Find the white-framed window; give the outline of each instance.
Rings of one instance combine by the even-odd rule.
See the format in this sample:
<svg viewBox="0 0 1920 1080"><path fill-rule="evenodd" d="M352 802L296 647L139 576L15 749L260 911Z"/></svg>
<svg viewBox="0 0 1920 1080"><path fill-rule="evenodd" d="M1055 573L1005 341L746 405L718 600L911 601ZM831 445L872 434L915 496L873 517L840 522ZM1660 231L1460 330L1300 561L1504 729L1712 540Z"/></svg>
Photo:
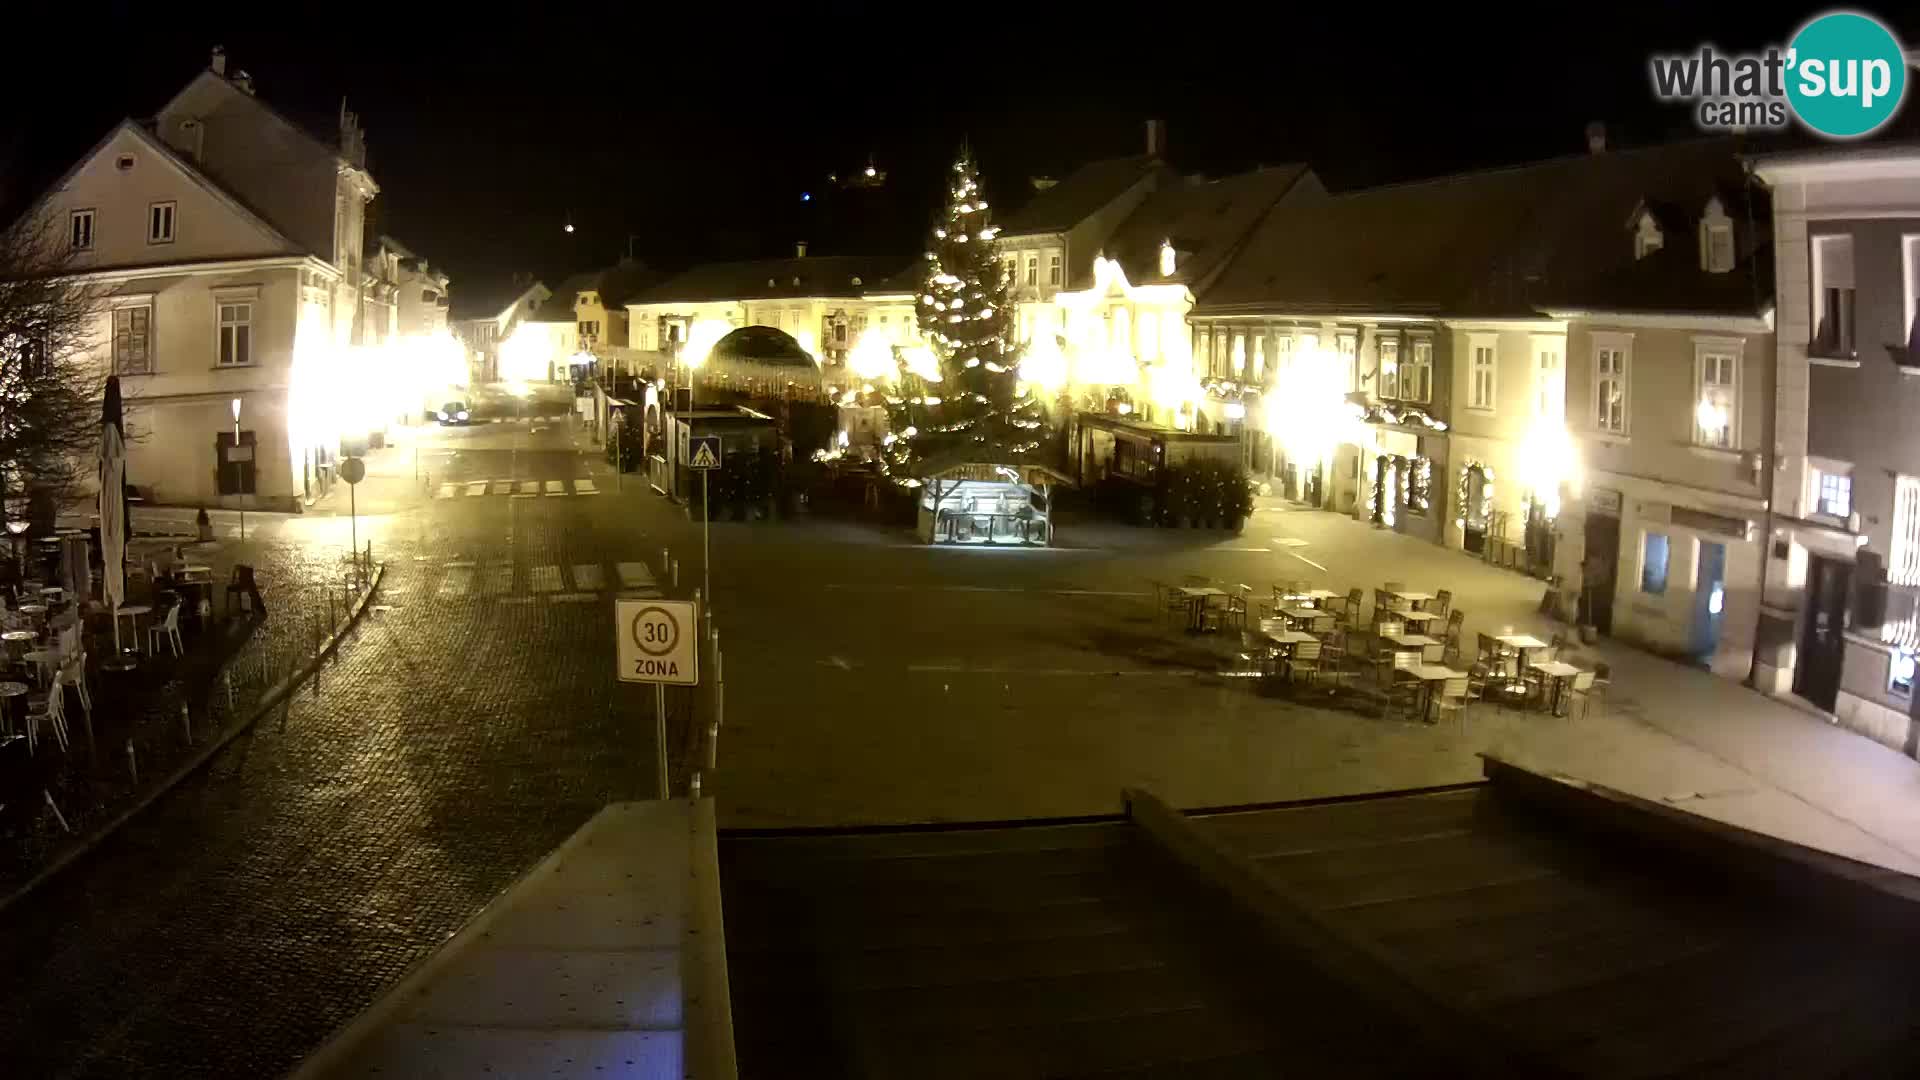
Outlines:
<svg viewBox="0 0 1920 1080"><path fill-rule="evenodd" d="M175 225L176 203L172 201L150 203L148 244L162 244L173 243L175 236Z"/></svg>
<svg viewBox="0 0 1920 1080"><path fill-rule="evenodd" d="M1263 329L1255 332L1252 341L1252 378L1257 383L1264 383L1267 371L1266 364L1266 333Z"/></svg>
<svg viewBox="0 0 1920 1080"><path fill-rule="evenodd" d="M1740 343L1733 340L1695 339L1695 377L1694 440L1696 445L1719 449L1735 449L1739 442L1739 406L1738 383Z"/></svg>
<svg viewBox="0 0 1920 1080"><path fill-rule="evenodd" d="M1273 370L1276 383L1288 378L1293 366L1295 341L1292 334L1285 332L1276 333L1273 343Z"/></svg>
<svg viewBox="0 0 1920 1080"><path fill-rule="evenodd" d="M1246 352L1246 335L1244 331L1237 330L1233 332L1230 356L1230 365L1233 376L1237 378L1245 374L1247 357Z"/></svg>
<svg viewBox="0 0 1920 1080"><path fill-rule="evenodd" d="M1643 532L1640 584L1640 592L1652 595L1663 595L1666 591L1669 571L1670 545L1669 537L1665 534L1656 532Z"/></svg>
<svg viewBox="0 0 1920 1080"><path fill-rule="evenodd" d="M1382 399L1395 399L1400 397L1399 362L1399 339L1392 336L1381 336L1376 339L1376 396Z"/></svg>
<svg viewBox="0 0 1920 1080"><path fill-rule="evenodd" d="M1402 399L1425 404L1431 400L1433 341L1424 337L1415 337L1411 342L1410 355L1400 366L1400 388Z"/></svg>
<svg viewBox="0 0 1920 1080"><path fill-rule="evenodd" d="M222 367L245 366L253 362L251 351L251 334L253 315L253 303L246 301L220 301L218 305L218 335L219 347L218 364Z"/></svg>
<svg viewBox="0 0 1920 1080"><path fill-rule="evenodd" d="M1063 257L1058 251L1048 253L1048 285L1053 286L1059 286L1063 284Z"/></svg>
<svg viewBox="0 0 1920 1080"><path fill-rule="evenodd" d="M1887 570L1889 580L1900 585L1920 585L1920 478L1897 474L1891 547Z"/></svg>
<svg viewBox="0 0 1920 1080"><path fill-rule="evenodd" d="M1636 224L1633 243L1635 260L1641 259L1661 249L1664 242L1664 235L1651 213L1643 210L1640 215Z"/></svg>
<svg viewBox="0 0 1920 1080"><path fill-rule="evenodd" d="M1017 282L1017 257L1009 257L1003 260L1003 266L1006 283L1011 286Z"/></svg>
<svg viewBox="0 0 1920 1080"><path fill-rule="evenodd" d="M114 371L122 375L139 375L152 373L152 306L148 304L117 306L112 310Z"/></svg>
<svg viewBox="0 0 1920 1080"><path fill-rule="evenodd" d="M1026 265L1026 286L1038 286L1038 273L1039 259L1038 254L1027 256Z"/></svg>
<svg viewBox="0 0 1920 1080"><path fill-rule="evenodd" d="M1533 393L1534 415L1545 420L1556 421L1564 417L1565 383L1562 356L1565 341L1557 337L1535 337L1532 342L1534 361Z"/></svg>
<svg viewBox="0 0 1920 1080"><path fill-rule="evenodd" d="M1470 336L1470 355L1468 408L1488 412L1494 411L1497 398L1497 337L1491 334Z"/></svg>
<svg viewBox="0 0 1920 1080"><path fill-rule="evenodd" d="M1811 299L1813 319L1811 350L1818 357L1851 358L1855 352L1855 286L1853 241L1850 234L1814 236L1811 241L1812 257L1812 286Z"/></svg>
<svg viewBox="0 0 1920 1080"><path fill-rule="evenodd" d="M69 236L71 251L88 251L93 249L96 213L92 208L70 211L70 223Z"/></svg>
<svg viewBox="0 0 1920 1080"><path fill-rule="evenodd" d="M1606 434L1624 435L1628 433L1631 336L1623 334L1595 334L1592 371L1593 417L1595 430Z"/></svg>
<svg viewBox="0 0 1920 1080"><path fill-rule="evenodd" d="M1830 517L1845 520L1851 513L1851 476L1846 472L1815 467L1811 472L1811 484L1813 491L1814 512Z"/></svg>
<svg viewBox="0 0 1920 1080"><path fill-rule="evenodd" d="M1343 379L1347 390L1351 391L1358 388L1357 348L1357 336L1352 333L1337 333L1335 350L1341 366Z"/></svg>
<svg viewBox="0 0 1920 1080"><path fill-rule="evenodd" d="M1902 237L1904 299L1904 343L1911 352L1920 352L1920 235L1908 234ZM1915 361L1916 356L1908 355L1909 364Z"/></svg>
<svg viewBox="0 0 1920 1080"><path fill-rule="evenodd" d="M1718 196L1709 197L1700 223L1700 252L1702 269L1710 273L1726 273L1733 269L1735 258L1733 224L1724 211Z"/></svg>

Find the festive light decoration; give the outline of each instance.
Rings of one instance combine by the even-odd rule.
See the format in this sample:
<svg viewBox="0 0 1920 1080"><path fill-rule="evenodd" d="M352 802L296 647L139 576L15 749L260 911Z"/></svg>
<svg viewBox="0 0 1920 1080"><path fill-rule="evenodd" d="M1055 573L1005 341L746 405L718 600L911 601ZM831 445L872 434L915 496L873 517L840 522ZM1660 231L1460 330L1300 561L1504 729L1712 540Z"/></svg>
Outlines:
<svg viewBox="0 0 1920 1080"><path fill-rule="evenodd" d="M903 374L924 383L944 383L950 388L938 398L908 386L902 402L889 404L891 426L902 435L885 449L889 469L964 447L974 458L1010 461L1039 446L1040 400L1020 384L1032 381L1014 355L1007 279L995 252L994 235L973 160L964 154L955 164L941 219L931 230L919 307L919 325L931 347L905 350L898 365Z"/></svg>
<svg viewBox="0 0 1920 1080"><path fill-rule="evenodd" d="M1455 520L1456 526L1465 529L1472 502L1471 478L1477 469L1481 477L1480 498L1483 509L1481 520L1485 517L1484 511L1492 505L1494 490L1494 472L1490 467L1476 460L1468 460L1461 468L1457 482L1456 499L1457 514Z"/></svg>
<svg viewBox="0 0 1920 1080"><path fill-rule="evenodd" d="M888 380L897 373L899 365L895 357L892 343L876 330L870 329L861 333L847 357L847 367L851 374L864 380Z"/></svg>
<svg viewBox="0 0 1920 1080"><path fill-rule="evenodd" d="M1541 505L1548 520L1556 520L1560 507L1560 487L1564 483L1576 489L1579 484L1579 467L1572 441L1563 422L1553 416L1542 416L1535 419L1520 444L1518 460L1524 489Z"/></svg>

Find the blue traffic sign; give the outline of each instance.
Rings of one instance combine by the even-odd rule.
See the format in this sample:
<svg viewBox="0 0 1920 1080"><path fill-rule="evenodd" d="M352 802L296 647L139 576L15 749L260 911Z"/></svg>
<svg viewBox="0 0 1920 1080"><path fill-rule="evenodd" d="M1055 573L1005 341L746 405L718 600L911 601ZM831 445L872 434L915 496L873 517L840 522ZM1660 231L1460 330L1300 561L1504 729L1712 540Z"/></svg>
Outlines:
<svg viewBox="0 0 1920 1080"><path fill-rule="evenodd" d="M688 468L695 470L714 470L720 467L722 455L721 438L716 435L690 436L689 447Z"/></svg>

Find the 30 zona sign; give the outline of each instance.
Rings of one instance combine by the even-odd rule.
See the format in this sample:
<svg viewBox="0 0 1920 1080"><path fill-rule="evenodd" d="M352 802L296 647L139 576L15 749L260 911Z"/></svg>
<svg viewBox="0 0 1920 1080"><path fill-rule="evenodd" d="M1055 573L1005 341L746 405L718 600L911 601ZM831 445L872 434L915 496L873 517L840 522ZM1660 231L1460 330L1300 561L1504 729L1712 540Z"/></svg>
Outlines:
<svg viewBox="0 0 1920 1080"><path fill-rule="evenodd" d="M649 599L617 599L615 607L617 674L620 681L661 683L675 685L697 685L696 608L692 602Z"/></svg>

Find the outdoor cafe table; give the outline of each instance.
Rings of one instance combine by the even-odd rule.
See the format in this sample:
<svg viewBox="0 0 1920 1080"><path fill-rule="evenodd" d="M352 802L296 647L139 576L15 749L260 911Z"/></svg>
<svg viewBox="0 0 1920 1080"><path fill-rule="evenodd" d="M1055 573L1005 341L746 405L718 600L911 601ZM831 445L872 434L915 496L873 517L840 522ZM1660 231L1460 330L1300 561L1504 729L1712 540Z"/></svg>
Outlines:
<svg viewBox="0 0 1920 1080"><path fill-rule="evenodd" d="M1528 669L1527 653L1531 650L1549 648L1549 643L1525 634L1494 635L1494 640L1516 651L1520 670Z"/></svg>
<svg viewBox="0 0 1920 1080"><path fill-rule="evenodd" d="M1423 717L1430 711L1433 695L1447 679L1467 678L1469 674L1442 665L1423 663L1413 669L1413 673L1421 680L1425 699L1422 704Z"/></svg>
<svg viewBox="0 0 1920 1080"><path fill-rule="evenodd" d="M1298 594L1298 596L1317 602L1340 597L1344 594L1326 588L1314 588Z"/></svg>
<svg viewBox="0 0 1920 1080"><path fill-rule="evenodd" d="M1227 595L1222 589L1209 586L1181 586L1176 590L1187 601L1189 622L1188 629L1194 632L1202 632L1205 628L1205 612L1208 601L1211 597Z"/></svg>
<svg viewBox="0 0 1920 1080"><path fill-rule="evenodd" d="M1442 617L1434 612L1414 610L1393 613L1393 617L1405 622L1423 625L1428 622Z"/></svg>
<svg viewBox="0 0 1920 1080"><path fill-rule="evenodd" d="M1439 640L1423 634L1408 633L1393 635L1381 635L1387 640L1402 648L1398 651L1420 651L1424 657L1426 648L1437 647L1443 644Z"/></svg>
<svg viewBox="0 0 1920 1080"><path fill-rule="evenodd" d="M1565 681L1579 674L1582 669L1562 661L1552 660L1529 665L1530 670L1539 672L1551 681L1551 689L1548 702L1549 711L1557 714L1560 697Z"/></svg>
<svg viewBox="0 0 1920 1080"><path fill-rule="evenodd" d="M1383 594L1407 601L1411 605L1416 605L1435 598L1435 594L1417 591L1393 590L1381 589Z"/></svg>
<svg viewBox="0 0 1920 1080"><path fill-rule="evenodd" d="M13 699L29 693L29 687L23 683L7 681L0 683L0 719L4 719L7 731L14 731L13 708Z"/></svg>
<svg viewBox="0 0 1920 1080"><path fill-rule="evenodd" d="M1328 612L1316 608L1304 606L1295 606L1281 609L1281 614L1298 623L1305 623L1309 624L1314 620L1326 617L1330 617Z"/></svg>
<svg viewBox="0 0 1920 1080"><path fill-rule="evenodd" d="M1262 632L1266 639L1286 652L1290 662L1292 649L1296 645L1320 640L1313 635L1297 630L1271 628L1263 624Z"/></svg>

